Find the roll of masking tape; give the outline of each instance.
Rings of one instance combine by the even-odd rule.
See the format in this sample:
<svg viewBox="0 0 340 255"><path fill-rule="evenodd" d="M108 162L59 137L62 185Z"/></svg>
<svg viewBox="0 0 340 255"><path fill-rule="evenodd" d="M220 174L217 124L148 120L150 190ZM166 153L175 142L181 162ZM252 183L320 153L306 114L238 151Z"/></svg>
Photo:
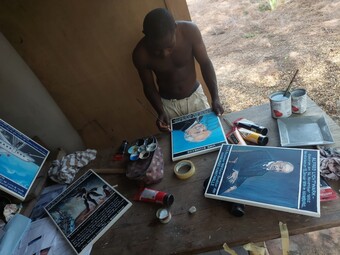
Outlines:
<svg viewBox="0 0 340 255"><path fill-rule="evenodd" d="M175 175L180 179L187 179L191 177L195 172L195 167L192 161L188 160L184 160L180 161L175 165L174 170Z"/></svg>

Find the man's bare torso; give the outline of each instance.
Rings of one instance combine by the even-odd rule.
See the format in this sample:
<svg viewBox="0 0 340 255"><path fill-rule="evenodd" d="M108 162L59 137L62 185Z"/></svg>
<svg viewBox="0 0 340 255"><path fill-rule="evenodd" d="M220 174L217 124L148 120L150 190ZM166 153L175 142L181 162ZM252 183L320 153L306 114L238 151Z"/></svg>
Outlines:
<svg viewBox="0 0 340 255"><path fill-rule="evenodd" d="M190 38L190 30L193 27L187 22L177 22L176 35L176 43L170 55L163 57L153 55L152 52L148 51L144 40L143 38L139 44L139 51L143 51L143 59L147 66L147 68L155 74L160 96L167 99L181 99L189 96L196 90L198 83L196 80L196 75L193 51L194 38Z"/></svg>

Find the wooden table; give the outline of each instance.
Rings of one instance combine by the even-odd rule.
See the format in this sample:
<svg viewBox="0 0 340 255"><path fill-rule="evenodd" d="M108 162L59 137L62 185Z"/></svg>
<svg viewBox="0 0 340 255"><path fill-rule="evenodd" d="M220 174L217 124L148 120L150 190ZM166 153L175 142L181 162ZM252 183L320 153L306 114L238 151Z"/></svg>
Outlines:
<svg viewBox="0 0 340 255"><path fill-rule="evenodd" d="M133 206L95 243L91 255L131 254L192 254L212 250L222 249L222 245L226 242L230 246L234 246L252 242L264 241L280 237L279 226L279 221L287 224L290 235L294 235L322 229L340 226L340 205L339 201L322 202L321 207L321 217L317 218L247 206L245 215L237 218L229 213L229 203L205 198L203 194L203 182L210 176L217 154L214 152L191 158L196 168L196 174L187 180L180 180L174 176L173 169L176 162L172 162L170 158L170 135L159 136L160 145L163 150L165 163L165 170L164 179L158 184L150 186L151 188L173 194L176 202L171 206L172 219L168 224L162 224L156 219L155 214L160 205L133 201L134 194L139 190L134 182L130 181L123 175L101 175L112 185L118 184L117 190L133 202ZM269 104L265 104L242 111L226 115L232 121L239 117L244 117L269 128L269 146L279 146L278 128L275 119L271 118ZM308 98L308 109L305 115L324 113L337 146L340 146L340 127L331 119L312 101ZM111 167L107 163L112 155L112 152L99 153L95 163L88 167ZM192 206L197 207L197 212L191 215L187 210ZM339 185L335 188L338 192Z"/></svg>

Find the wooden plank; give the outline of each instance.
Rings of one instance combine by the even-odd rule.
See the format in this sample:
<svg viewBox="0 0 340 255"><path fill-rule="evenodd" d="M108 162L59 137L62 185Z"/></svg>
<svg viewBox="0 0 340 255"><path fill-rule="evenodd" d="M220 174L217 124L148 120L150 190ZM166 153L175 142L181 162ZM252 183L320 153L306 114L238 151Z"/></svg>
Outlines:
<svg viewBox="0 0 340 255"><path fill-rule="evenodd" d="M168 10L172 13L176 21L177 20L184 20L191 21L191 19L188 7L186 3L186 1L180 0L164 0L165 5Z"/></svg>
<svg viewBox="0 0 340 255"><path fill-rule="evenodd" d="M115 144L124 139L130 140L140 136L146 136L157 132L154 116L149 113L137 102L136 97L152 110L144 95L138 74L133 65L131 55L136 44L142 37L142 22L147 12L158 7L165 7L164 0L157 0L141 1L137 0L115 1L104 0L99 2L89 1L64 0L54 1L35 0L30 2L15 0L0 2L0 15L1 31L38 77L86 143L86 147L97 148L106 148L109 143Z"/></svg>
<svg viewBox="0 0 340 255"><path fill-rule="evenodd" d="M92 170L98 174L124 174L126 173L126 169L124 168L97 168Z"/></svg>
<svg viewBox="0 0 340 255"><path fill-rule="evenodd" d="M235 218L229 212L228 204L221 201L210 200L203 197L203 184L205 177L209 175L212 165L206 164L198 173L186 181L182 181L173 176L172 167L166 167L164 180L156 185L152 185L153 189L165 191L174 195L175 201L171 207L172 219L168 224L162 224L156 220L155 214L160 205L139 202L135 202L132 208L123 216L123 221L119 220L102 238L97 241L93 248L92 254L133 254L141 250L147 254L166 254L179 253L188 254L221 248L224 241L233 246L253 241L252 242L268 240L280 236L278 225L279 220L287 223L291 235L298 234L327 227L340 225L339 212L340 206L337 201L328 202L322 206L322 215L321 219L252 207L246 207L246 215L241 218ZM136 186L131 185L131 182L124 180L114 181L115 177L103 176L112 184L118 184L118 190L131 199L138 190ZM196 205L197 211L194 215L189 215L188 210L192 205ZM130 237L132 232L134 237Z"/></svg>
<svg viewBox="0 0 340 255"><path fill-rule="evenodd" d="M279 221L286 223L288 227L290 235L294 235L322 229L340 226L340 205L338 201L322 202L321 207L321 218L316 218L250 206L246 206L246 215L240 218L232 216L229 212L229 204L225 202L204 198L203 191L204 180L209 177L216 159L218 151L190 158L197 169L195 174L187 180L180 180L174 176L173 169L176 163L170 160L170 139L169 135L158 136L159 143L163 151L165 164L164 175L162 182L150 186L151 188L173 194L175 198L174 204L170 208L173 217L169 223L163 224L156 219L155 214L160 205L151 203L133 202L132 208L108 230L109 231L95 243L91 254L95 255L124 254L136 254L142 252L146 254L192 254L212 250L221 249L224 242L231 246L241 245L250 242L259 242L280 237ZM268 127L272 146L278 145L276 120L271 118L269 105L263 105L228 115L231 120L240 117L245 117ZM132 201L139 187L135 183L116 175L102 175L111 185L118 184L118 190ZM329 123L337 143L339 142L340 127ZM309 113L316 113L323 111L309 99ZM189 214L188 210L192 205L198 209L194 215Z"/></svg>

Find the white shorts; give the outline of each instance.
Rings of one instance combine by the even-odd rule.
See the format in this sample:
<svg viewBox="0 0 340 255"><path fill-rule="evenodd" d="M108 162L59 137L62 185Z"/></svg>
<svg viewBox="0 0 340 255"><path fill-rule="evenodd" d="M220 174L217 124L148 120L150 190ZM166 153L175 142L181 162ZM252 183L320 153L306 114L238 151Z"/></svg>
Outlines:
<svg viewBox="0 0 340 255"><path fill-rule="evenodd" d="M167 115L169 119L170 119L191 113L209 108L210 108L207 98L205 94L201 85L201 83L193 94L190 96L186 98L177 100L178 99L167 99L161 98L163 104L163 108Z"/></svg>

